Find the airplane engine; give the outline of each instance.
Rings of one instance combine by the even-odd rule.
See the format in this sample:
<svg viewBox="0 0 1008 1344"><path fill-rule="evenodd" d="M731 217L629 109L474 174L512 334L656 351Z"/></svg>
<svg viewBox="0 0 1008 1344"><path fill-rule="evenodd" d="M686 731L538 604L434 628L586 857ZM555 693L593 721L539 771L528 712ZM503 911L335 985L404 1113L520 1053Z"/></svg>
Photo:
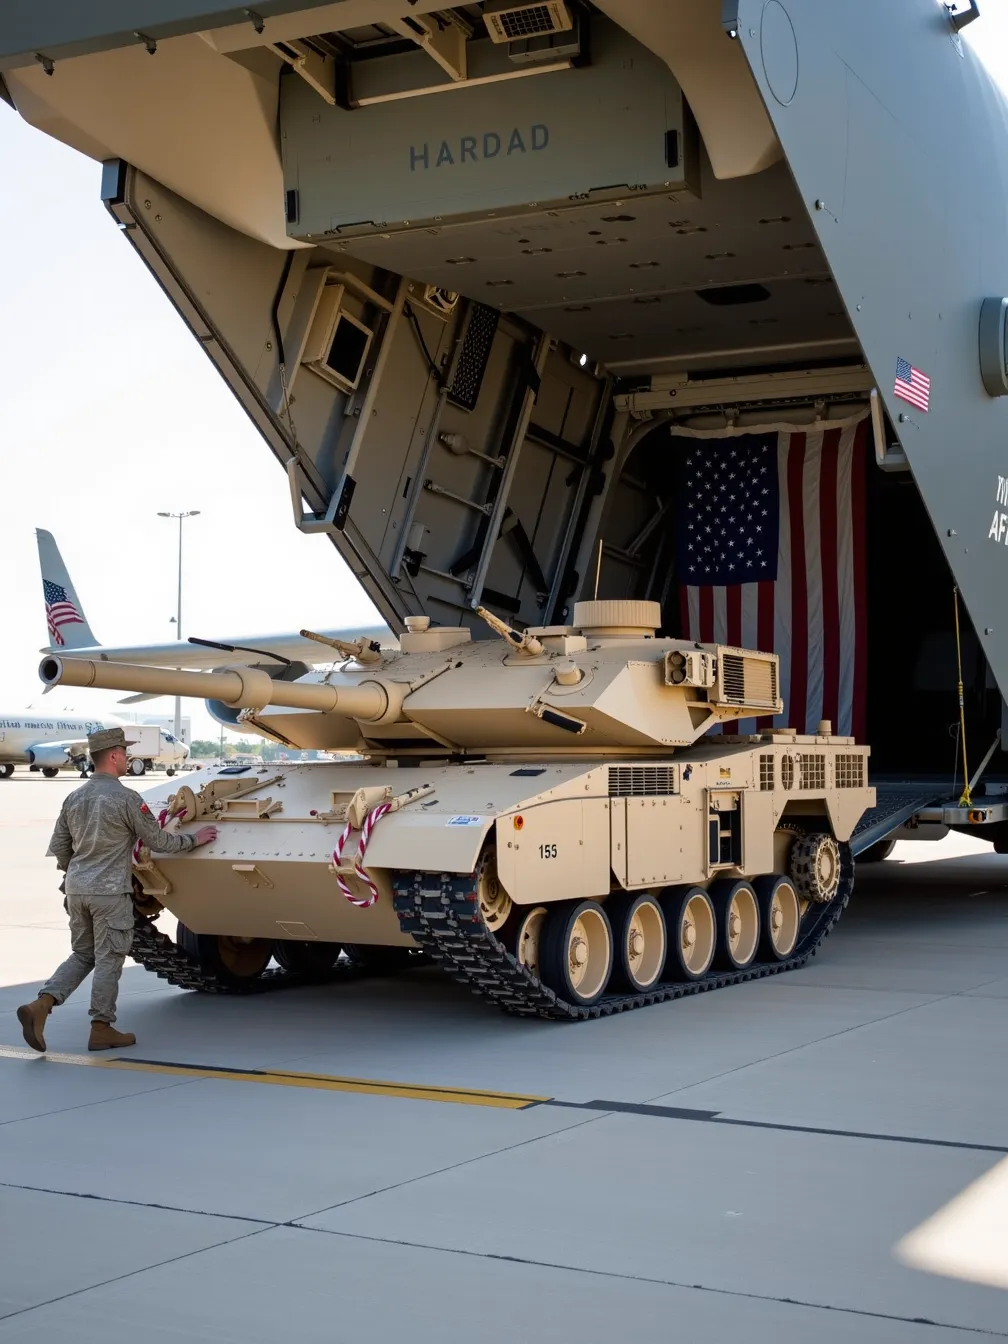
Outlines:
<svg viewBox="0 0 1008 1344"><path fill-rule="evenodd" d="M30 764L44 769L49 768L61 768L67 765L70 759L70 753L68 748L65 744L57 743L46 743L28 749L28 756Z"/></svg>

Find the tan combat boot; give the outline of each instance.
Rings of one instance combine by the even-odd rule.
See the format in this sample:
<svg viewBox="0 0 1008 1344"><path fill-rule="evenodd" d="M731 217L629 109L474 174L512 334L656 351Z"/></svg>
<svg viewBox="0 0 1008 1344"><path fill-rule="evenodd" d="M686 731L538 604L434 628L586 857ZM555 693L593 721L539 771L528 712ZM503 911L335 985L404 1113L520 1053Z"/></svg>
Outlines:
<svg viewBox="0 0 1008 1344"><path fill-rule="evenodd" d="M56 1004L56 1000L49 994L43 993L33 1002L18 1007L17 1016L22 1028L24 1039L31 1048L40 1052L46 1052L46 1046L43 1033L48 1015Z"/></svg>
<svg viewBox="0 0 1008 1344"><path fill-rule="evenodd" d="M110 1023L92 1020L88 1045L88 1049L92 1051L131 1046L137 1042L134 1034L118 1032Z"/></svg>

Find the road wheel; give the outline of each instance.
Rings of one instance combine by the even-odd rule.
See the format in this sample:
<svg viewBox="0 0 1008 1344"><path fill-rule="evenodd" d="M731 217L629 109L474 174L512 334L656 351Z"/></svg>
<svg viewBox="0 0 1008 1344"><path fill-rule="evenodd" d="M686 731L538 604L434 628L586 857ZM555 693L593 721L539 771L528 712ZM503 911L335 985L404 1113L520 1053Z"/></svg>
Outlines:
<svg viewBox="0 0 1008 1344"><path fill-rule="evenodd" d="M572 905L567 903L549 908L540 953L542 980L564 999L580 1006L590 1006L599 1000L606 989L613 968L613 940L611 926L602 906L597 901L587 900Z"/></svg>
<svg viewBox="0 0 1008 1344"><path fill-rule="evenodd" d="M756 892L759 905L761 937L760 942L760 954L762 959L770 961L784 960L791 955L797 943L800 924L800 901L792 881L788 877L770 875L756 879L753 885Z"/></svg>
<svg viewBox="0 0 1008 1344"><path fill-rule="evenodd" d="M490 931L496 933L501 930L507 921L512 909L512 900L499 881L497 870L495 847L490 846L483 854L476 872L478 906L484 923Z"/></svg>
<svg viewBox="0 0 1008 1344"><path fill-rule="evenodd" d="M347 944L342 949L353 964L378 974L393 974L420 960L410 948L394 946Z"/></svg>
<svg viewBox="0 0 1008 1344"><path fill-rule="evenodd" d="M175 772L175 766L167 766L166 769L166 775L170 777L174 776Z"/></svg>
<svg viewBox="0 0 1008 1344"><path fill-rule="evenodd" d="M59 768L50 766L48 767L43 767L42 770L43 776L48 779L56 778L59 773Z"/></svg>
<svg viewBox="0 0 1008 1344"><path fill-rule="evenodd" d="M713 883L710 893L717 918L717 946L716 959L719 965L731 970L742 970L755 959L760 937L760 911L755 891L748 881L724 879Z"/></svg>
<svg viewBox="0 0 1008 1344"><path fill-rule="evenodd" d="M875 863L885 861L892 853L897 842L893 839L886 839L876 843L858 855L856 860L857 864Z"/></svg>
<svg viewBox="0 0 1008 1344"><path fill-rule="evenodd" d="M0 779L8 779L14 775L14 765L11 763L0 765Z"/></svg>
<svg viewBox="0 0 1008 1344"><path fill-rule="evenodd" d="M541 959L540 955L543 930L548 911L546 906L535 906L523 912L517 927L515 953L518 963L536 977L541 979Z"/></svg>
<svg viewBox="0 0 1008 1344"><path fill-rule="evenodd" d="M607 901L606 907L614 937L614 981L633 993L649 990L660 979L666 962L667 942L665 918L654 896L644 893L638 895L622 894Z"/></svg>
<svg viewBox="0 0 1008 1344"><path fill-rule="evenodd" d="M695 981L701 979L709 970L713 960L716 944L716 922L714 909L707 891L698 886L668 888L659 899L665 918L668 942L665 975L667 979L682 981Z"/></svg>
<svg viewBox="0 0 1008 1344"><path fill-rule="evenodd" d="M309 940L277 940L273 949L273 955L280 966L293 974L309 979L325 977L332 969L340 955L341 945L337 943Z"/></svg>
<svg viewBox="0 0 1008 1344"><path fill-rule="evenodd" d="M146 770L145 763L142 759L134 758L129 763L129 773L134 776L139 777L143 776Z"/></svg>
<svg viewBox="0 0 1008 1344"><path fill-rule="evenodd" d="M176 940L179 947L198 963L202 970L213 975L223 984L238 988L249 985L260 977L266 969L273 954L273 942L266 939L247 939L224 935L200 935L194 933L179 921Z"/></svg>

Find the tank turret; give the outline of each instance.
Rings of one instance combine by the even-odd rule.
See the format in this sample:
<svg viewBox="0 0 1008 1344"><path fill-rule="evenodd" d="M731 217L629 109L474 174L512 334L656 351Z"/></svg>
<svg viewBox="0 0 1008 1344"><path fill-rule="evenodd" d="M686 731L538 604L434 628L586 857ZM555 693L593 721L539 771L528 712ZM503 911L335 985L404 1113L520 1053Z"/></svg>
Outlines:
<svg viewBox="0 0 1008 1344"><path fill-rule="evenodd" d="M347 646L337 651L350 658L338 672L313 673L296 681L273 680L262 670L240 668L208 674L48 656L39 671L44 683L209 698L243 711L243 720L295 746L358 746L373 753L421 753L425 756L532 752L545 758L617 752L646 755L692 745L721 722L780 713L777 656L714 646L700 648L654 637L661 620L659 604L639 601L595 601L576 604L573 625L514 630L482 608L479 614L502 639L473 641L467 627L417 627L403 634L399 651Z"/></svg>

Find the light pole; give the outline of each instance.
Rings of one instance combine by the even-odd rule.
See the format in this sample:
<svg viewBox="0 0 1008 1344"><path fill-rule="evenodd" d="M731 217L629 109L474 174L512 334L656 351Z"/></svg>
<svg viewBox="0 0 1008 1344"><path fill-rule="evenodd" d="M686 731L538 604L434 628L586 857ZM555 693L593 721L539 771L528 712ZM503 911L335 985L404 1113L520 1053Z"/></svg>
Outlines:
<svg viewBox="0 0 1008 1344"><path fill-rule="evenodd" d="M158 511L158 516L168 518L177 518L179 526L178 557L178 583L177 594L176 639L180 641L182 637L182 627L181 623L182 609L182 524L184 519L200 515L200 510L194 510L176 513L163 511ZM181 741L181 697L175 696L174 733L175 739Z"/></svg>

